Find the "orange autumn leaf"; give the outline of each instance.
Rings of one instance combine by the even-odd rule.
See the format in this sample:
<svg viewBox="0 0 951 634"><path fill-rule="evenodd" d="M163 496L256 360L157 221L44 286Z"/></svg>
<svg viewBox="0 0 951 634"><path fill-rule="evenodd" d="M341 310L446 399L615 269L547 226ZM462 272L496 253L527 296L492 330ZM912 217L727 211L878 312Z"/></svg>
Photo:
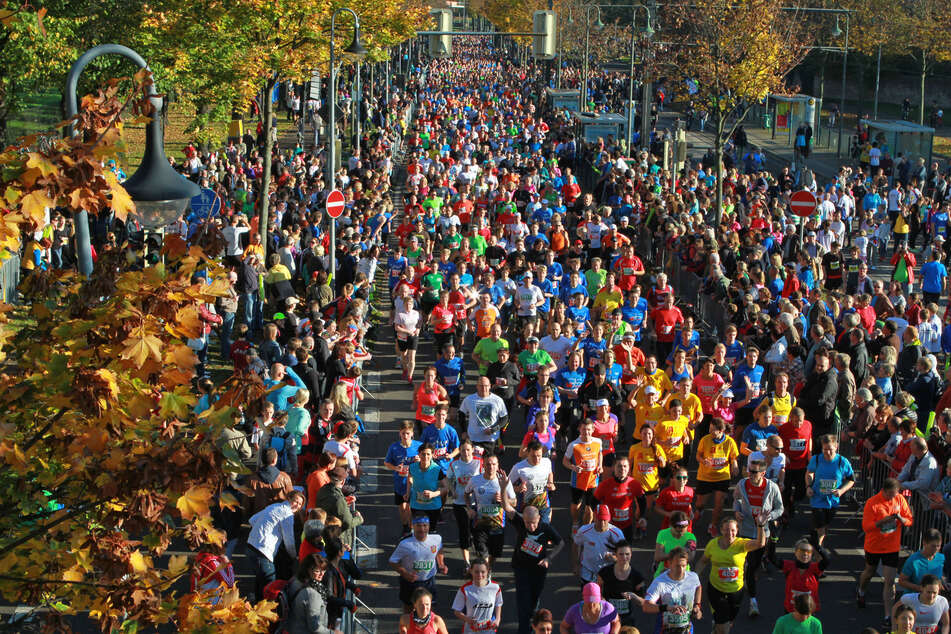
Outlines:
<svg viewBox="0 0 951 634"><path fill-rule="evenodd" d="M153 335L146 332L144 327L139 327L130 337L123 342L126 347L119 356L123 359L130 360L134 363L136 367L141 368L150 357L157 361L161 361L161 350L163 345L161 339Z"/></svg>
<svg viewBox="0 0 951 634"><path fill-rule="evenodd" d="M191 486L176 502L176 506L184 519L189 520L197 516L207 516L210 511L210 503L213 493L211 488L207 485Z"/></svg>

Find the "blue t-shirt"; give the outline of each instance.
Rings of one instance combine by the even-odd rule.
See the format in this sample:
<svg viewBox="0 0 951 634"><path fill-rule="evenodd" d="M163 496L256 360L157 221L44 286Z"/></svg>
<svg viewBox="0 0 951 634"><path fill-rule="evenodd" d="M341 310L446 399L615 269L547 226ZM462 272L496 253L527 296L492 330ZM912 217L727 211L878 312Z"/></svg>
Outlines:
<svg viewBox="0 0 951 634"><path fill-rule="evenodd" d="M621 306L622 319L632 327L636 342L641 340L641 329L646 318L646 314L648 309L648 304L646 298L640 297L633 307L629 302Z"/></svg>
<svg viewBox="0 0 951 634"><path fill-rule="evenodd" d="M593 338L589 337L582 340L578 347L584 352L584 367L588 369L592 369L600 363L607 346L607 341L603 337L601 341L595 341Z"/></svg>
<svg viewBox="0 0 951 634"><path fill-rule="evenodd" d="M936 576L940 579L944 574L945 555L939 552L935 554L933 558L929 560L920 552L914 552L906 561L900 573L907 575L911 583L920 585L922 578L927 574L932 574Z"/></svg>
<svg viewBox="0 0 951 634"><path fill-rule="evenodd" d="M566 315L575 325L574 329L576 336L580 336L587 330L586 322L590 320L590 310L586 307L582 307L568 306L565 311Z"/></svg>
<svg viewBox="0 0 951 634"><path fill-rule="evenodd" d="M920 272L922 279L922 292L939 294L943 292L944 282L948 275L946 267L940 261L931 261L922 265Z"/></svg>
<svg viewBox="0 0 951 634"><path fill-rule="evenodd" d="M737 340L730 344L725 344L726 351L725 358L733 363L738 364L745 358L745 346L739 341Z"/></svg>
<svg viewBox="0 0 951 634"><path fill-rule="evenodd" d="M400 442L395 442L390 445L386 455L385 462L396 466L409 465L415 462L421 442L413 439L409 447L403 447ZM393 481L395 493L399 495L406 495L407 478L401 475L397 472L393 472Z"/></svg>
<svg viewBox="0 0 951 634"><path fill-rule="evenodd" d="M561 299L565 304L569 304L571 299L575 293L581 293L585 298L589 298L589 294L583 281L574 287L569 286L570 282L562 286Z"/></svg>
<svg viewBox="0 0 951 634"><path fill-rule="evenodd" d="M619 385L621 380L622 372L622 366L618 363L613 363L607 370L606 377L606 381L614 385Z"/></svg>
<svg viewBox="0 0 951 634"><path fill-rule="evenodd" d="M435 491L439 489L439 481L445 477L444 473L438 464L434 461L426 471L423 471L419 463L417 462L410 465L409 472L413 479L413 486L410 492L410 506L412 509L425 510L436 510L442 507L442 498L438 496L429 500L424 500L419 497L419 493L424 490Z"/></svg>
<svg viewBox="0 0 951 634"><path fill-rule="evenodd" d="M561 388L566 388L575 392L582 386L586 378L586 371L582 368L573 371L566 367L558 372L555 377L556 384Z"/></svg>
<svg viewBox="0 0 951 634"><path fill-rule="evenodd" d="M408 265L407 257L403 256L396 258L389 256L387 263L389 287L392 289L399 283L401 275Z"/></svg>
<svg viewBox="0 0 951 634"><path fill-rule="evenodd" d="M448 393L453 395L459 394L464 385L465 375L463 362L461 358L457 356L447 361L441 357L435 362L434 366L438 376L441 380L441 384L445 387Z"/></svg>
<svg viewBox="0 0 951 634"><path fill-rule="evenodd" d="M753 398L744 408L751 408L757 405L762 389L761 389L764 376L764 367L757 365L751 369L745 361L736 366L734 370L734 377L731 389L734 394L734 402L740 402L746 399L746 384L742 377L749 377L750 383L754 390Z"/></svg>
<svg viewBox="0 0 951 634"><path fill-rule="evenodd" d="M756 423L748 426L744 431L741 442L745 442L748 447L754 451L766 451L766 440L770 437L778 434L778 428L771 424L765 428Z"/></svg>
<svg viewBox="0 0 951 634"><path fill-rule="evenodd" d="M554 289L552 284L547 278L534 283L542 292L544 296L544 303L537 310L546 314L551 308L551 298L547 295L554 295Z"/></svg>
<svg viewBox="0 0 951 634"><path fill-rule="evenodd" d="M814 474L813 487L814 493L811 498L810 503L813 508L837 508L840 502L839 497L832 495L830 491L840 488L845 482L854 478L854 473L850 462L839 454L831 461L826 460L823 454L816 454L810 460L807 467L807 472Z"/></svg>
<svg viewBox="0 0 951 634"><path fill-rule="evenodd" d="M446 457L457 449L460 442L458 434L454 428L448 425L444 425L442 429L437 429L436 424L430 424L425 427L421 435L421 441L432 445L434 449L434 460L444 472L448 470L450 460Z"/></svg>

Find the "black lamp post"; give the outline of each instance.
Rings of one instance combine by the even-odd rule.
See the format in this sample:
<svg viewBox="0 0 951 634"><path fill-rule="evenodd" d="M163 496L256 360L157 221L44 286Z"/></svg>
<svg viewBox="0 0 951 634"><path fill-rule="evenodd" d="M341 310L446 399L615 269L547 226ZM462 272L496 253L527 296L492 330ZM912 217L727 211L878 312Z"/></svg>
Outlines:
<svg viewBox="0 0 951 634"><path fill-rule="evenodd" d="M164 152L164 133L161 117L163 101L157 94L153 84L148 89L150 102L154 109L151 121L147 124L145 152L139 168L123 185L136 205L136 214L141 225L147 229L157 229L176 219L187 207L191 199L201 191L197 184L185 178L171 167ZM116 54L126 57L142 68L149 68L144 59L134 51L122 45L104 44L88 50L73 64L67 76L66 89L67 117L73 117L78 113L77 100L77 87L80 74L92 60L103 55ZM87 211L79 210L75 215L77 254L80 272L88 277L93 272ZM75 134L74 127L70 125L69 134Z"/></svg>

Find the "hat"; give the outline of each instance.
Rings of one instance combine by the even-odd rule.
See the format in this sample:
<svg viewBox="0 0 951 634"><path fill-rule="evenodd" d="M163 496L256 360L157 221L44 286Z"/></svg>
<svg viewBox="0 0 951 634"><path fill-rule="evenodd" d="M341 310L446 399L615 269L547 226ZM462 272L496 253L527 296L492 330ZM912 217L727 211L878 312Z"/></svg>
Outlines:
<svg viewBox="0 0 951 634"><path fill-rule="evenodd" d="M303 528L304 539L312 539L320 536L324 529L324 523L318 519L313 519L305 521Z"/></svg>
<svg viewBox="0 0 951 634"><path fill-rule="evenodd" d="M413 517L412 522L414 524L423 524L421 523L429 524L430 521L428 515L424 514L420 514Z"/></svg>
<svg viewBox="0 0 951 634"><path fill-rule="evenodd" d="M724 390L721 394L721 397L726 398L734 398L734 394L731 389L726 389L728 390Z"/></svg>
<svg viewBox="0 0 951 634"><path fill-rule="evenodd" d="M610 406L610 405L607 399L597 399L595 403L596 406Z"/></svg>
<svg viewBox="0 0 951 634"><path fill-rule="evenodd" d="M622 340L634 340L636 339L635 335L631 332L627 332L622 336Z"/></svg>
<svg viewBox="0 0 951 634"><path fill-rule="evenodd" d="M273 315L273 319L276 320L282 320L286 318L286 317L283 313L279 312Z"/></svg>
<svg viewBox="0 0 951 634"><path fill-rule="evenodd" d="M653 394L657 394L659 393L656 387L652 386L653 385L648 385L647 387L646 385L644 392L648 395Z"/></svg>
<svg viewBox="0 0 951 634"><path fill-rule="evenodd" d="M602 504L598 506L596 518L599 520L611 520L611 515L610 508L606 504Z"/></svg>
<svg viewBox="0 0 951 634"><path fill-rule="evenodd" d="M939 241L939 240L943 242L945 240L944 236L940 235L936 235L934 239L935 241Z"/></svg>
<svg viewBox="0 0 951 634"><path fill-rule="evenodd" d="M627 216L621 216L620 221L621 223L625 223L629 222L629 217Z"/></svg>
<svg viewBox="0 0 951 634"><path fill-rule="evenodd" d="M574 245L577 246L583 246L583 244L584 244L582 240L578 239L579 240L575 240Z"/></svg>
<svg viewBox="0 0 951 634"><path fill-rule="evenodd" d="M296 305L296 304L300 303L300 299L298 297L294 296L290 296L285 299L285 304L288 306Z"/></svg>
<svg viewBox="0 0 951 634"><path fill-rule="evenodd" d="M592 582L584 585L583 590L583 597L584 601L593 603L601 601L601 590L597 583ZM602 508L607 508L606 506L602 506Z"/></svg>
<svg viewBox="0 0 951 634"><path fill-rule="evenodd" d="M528 343L539 343L539 339L537 337L531 336L533 337L529 337L526 341Z"/></svg>
<svg viewBox="0 0 951 634"><path fill-rule="evenodd" d="M807 233L807 237L816 237L816 232L814 231L810 231Z"/></svg>

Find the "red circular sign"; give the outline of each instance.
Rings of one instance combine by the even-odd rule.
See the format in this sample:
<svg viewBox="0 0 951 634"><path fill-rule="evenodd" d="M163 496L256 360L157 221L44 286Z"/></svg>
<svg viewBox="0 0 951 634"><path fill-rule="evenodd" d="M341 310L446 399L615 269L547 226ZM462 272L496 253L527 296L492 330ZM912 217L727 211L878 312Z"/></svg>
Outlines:
<svg viewBox="0 0 951 634"><path fill-rule="evenodd" d="M345 205L343 194L338 190L332 190L328 195L325 205L326 211L331 218L338 218L343 212Z"/></svg>
<svg viewBox="0 0 951 634"><path fill-rule="evenodd" d="M811 216L815 212L817 205L817 200L814 194L807 190L801 190L793 193L790 198L790 207L792 212L797 215L803 217Z"/></svg>

